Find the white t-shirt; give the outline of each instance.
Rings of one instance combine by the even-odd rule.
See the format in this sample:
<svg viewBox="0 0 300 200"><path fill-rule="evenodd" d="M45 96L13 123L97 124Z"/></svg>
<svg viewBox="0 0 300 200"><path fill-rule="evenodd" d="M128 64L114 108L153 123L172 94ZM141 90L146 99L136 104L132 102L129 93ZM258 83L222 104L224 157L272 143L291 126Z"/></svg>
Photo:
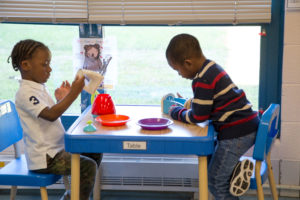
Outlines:
<svg viewBox="0 0 300 200"><path fill-rule="evenodd" d="M43 119L38 117L38 116L43 109L47 107L52 107L55 103L49 93L45 85L41 84L31 81L25 80L21 80L19 89L15 97L15 102L16 108L20 117L23 130L23 138L25 146L24 148L27 161L28 168L31 170L42 169L47 167L46 154L53 158L60 150L64 149L64 133L65 131L61 122L60 118L53 122L49 121Z"/></svg>

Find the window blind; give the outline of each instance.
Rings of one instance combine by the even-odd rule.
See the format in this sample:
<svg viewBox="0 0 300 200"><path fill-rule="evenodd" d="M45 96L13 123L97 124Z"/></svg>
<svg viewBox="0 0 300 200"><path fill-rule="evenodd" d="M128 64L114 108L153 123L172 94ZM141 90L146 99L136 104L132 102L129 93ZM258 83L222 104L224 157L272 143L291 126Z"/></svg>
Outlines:
<svg viewBox="0 0 300 200"><path fill-rule="evenodd" d="M89 23L112 24L225 24L252 23L269 23L271 19L271 0L197 0L144 0L140 1L136 0L88 0Z"/></svg>
<svg viewBox="0 0 300 200"><path fill-rule="evenodd" d="M66 23L76 23L87 22L87 0L0 0L0 21L19 22L44 22L57 23L61 22Z"/></svg>
<svg viewBox="0 0 300 200"><path fill-rule="evenodd" d="M171 25L178 24L223 24L256 23L269 23L271 20L271 0L182 0L115 0L0 0L0 21L24 22L35 22L66 23L70 22L77 23L117 24L167 24Z"/></svg>

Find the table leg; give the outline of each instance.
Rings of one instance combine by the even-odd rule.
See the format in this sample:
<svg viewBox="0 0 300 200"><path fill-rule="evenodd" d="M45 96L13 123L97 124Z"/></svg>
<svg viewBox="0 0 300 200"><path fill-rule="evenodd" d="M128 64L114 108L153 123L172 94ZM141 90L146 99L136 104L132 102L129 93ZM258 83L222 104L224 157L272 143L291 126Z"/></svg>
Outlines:
<svg viewBox="0 0 300 200"><path fill-rule="evenodd" d="M198 156L198 165L199 183L198 181L199 187L199 200L208 200L208 182L207 165L207 157L205 156Z"/></svg>
<svg viewBox="0 0 300 200"><path fill-rule="evenodd" d="M80 154L72 154L71 161L71 200L79 200L80 182Z"/></svg>

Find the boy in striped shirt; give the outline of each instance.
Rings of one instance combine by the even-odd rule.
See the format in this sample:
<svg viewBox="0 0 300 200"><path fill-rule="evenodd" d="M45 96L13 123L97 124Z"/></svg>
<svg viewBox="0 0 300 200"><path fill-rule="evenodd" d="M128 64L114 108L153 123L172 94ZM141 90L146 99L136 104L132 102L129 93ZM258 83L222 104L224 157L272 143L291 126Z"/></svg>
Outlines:
<svg viewBox="0 0 300 200"><path fill-rule="evenodd" d="M248 190L250 183L250 178L253 172L253 163L249 160L239 161L240 157L254 144L259 121L258 112L252 110L252 106L247 99L243 90L238 88L232 81L227 73L217 64L203 55L199 42L194 36L186 34L180 34L171 39L166 51L166 57L169 64L178 74L184 78L192 80L193 97L189 108L177 106L171 108L169 114L173 119L192 124L210 120L218 133L217 138L218 140L215 152L209 162L208 175L209 190L217 200L221 199L232 200L237 199Z"/></svg>

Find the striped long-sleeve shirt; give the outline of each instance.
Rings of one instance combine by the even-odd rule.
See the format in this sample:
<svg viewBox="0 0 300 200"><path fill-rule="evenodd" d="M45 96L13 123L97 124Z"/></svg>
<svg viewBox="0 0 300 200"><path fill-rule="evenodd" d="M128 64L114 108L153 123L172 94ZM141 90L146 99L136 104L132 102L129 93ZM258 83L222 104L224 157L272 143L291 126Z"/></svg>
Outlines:
<svg viewBox="0 0 300 200"><path fill-rule="evenodd" d="M192 82L192 87L194 96L192 100L191 109L185 109L181 107L172 108L171 115L173 119L182 121L186 123L199 123L207 120L211 120L215 129L218 133L218 139L229 139L244 136L252 132L257 130L259 119L258 112L252 110L252 106L247 99L245 93L234 84L226 72L217 64L207 59L204 64L194 78Z"/></svg>

